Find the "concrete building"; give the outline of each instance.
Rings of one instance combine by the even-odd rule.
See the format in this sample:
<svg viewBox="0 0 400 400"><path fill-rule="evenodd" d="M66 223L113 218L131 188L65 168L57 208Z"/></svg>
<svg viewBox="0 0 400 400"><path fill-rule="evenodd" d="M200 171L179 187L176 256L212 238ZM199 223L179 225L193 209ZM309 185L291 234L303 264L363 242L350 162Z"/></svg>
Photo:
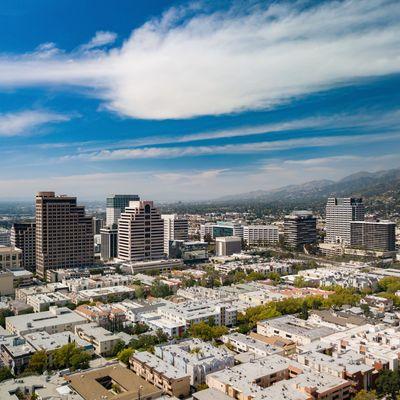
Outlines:
<svg viewBox="0 0 400 400"><path fill-rule="evenodd" d="M18 248L11 246L4 246L0 245L0 269L21 269L22 250Z"/></svg>
<svg viewBox="0 0 400 400"><path fill-rule="evenodd" d="M187 397L190 392L190 376L166 362L148 352L136 352L131 357L130 362L131 370L135 372L136 374L163 391L165 393L171 396L183 398Z"/></svg>
<svg viewBox="0 0 400 400"><path fill-rule="evenodd" d="M243 239L243 227L240 223L225 221L219 221L216 223L206 223L200 225L200 237L201 241L205 241L205 237L209 237L214 240L216 237L233 236L237 236Z"/></svg>
<svg viewBox="0 0 400 400"><path fill-rule="evenodd" d="M6 329L10 332L22 336L29 333L44 331L48 332L50 334L66 331L74 331L75 326L87 323L87 320L73 311L65 307L57 308L59 307L51 307L49 311L46 311L37 313L6 317Z"/></svg>
<svg viewBox="0 0 400 400"><path fill-rule="evenodd" d="M229 256L233 254L237 254L241 252L242 248L242 239L239 237L232 236L228 236L226 237L219 237L215 238L215 251L217 256Z"/></svg>
<svg viewBox="0 0 400 400"><path fill-rule="evenodd" d="M26 223L14 223L11 230L11 245L18 248L22 250L21 263L21 267L30 271L35 272L36 268L36 224L33 222L28 222Z"/></svg>
<svg viewBox="0 0 400 400"><path fill-rule="evenodd" d="M101 259L106 262L112 260L118 256L118 231L116 228L106 227L101 229L100 228L101 242Z"/></svg>
<svg viewBox="0 0 400 400"><path fill-rule="evenodd" d="M106 200L106 225L109 227L114 227L114 228L118 225L118 221L121 215L125 210L126 207L128 207L130 201L139 201L140 199L138 195L116 194L109 196Z"/></svg>
<svg viewBox="0 0 400 400"><path fill-rule="evenodd" d="M119 336L99 326L95 323L90 323L86 324L82 324L75 326L75 334L81 339L93 345L95 354L102 356L108 356L113 355L113 351L114 347L121 339Z"/></svg>
<svg viewBox="0 0 400 400"><path fill-rule="evenodd" d="M2 339L0 343L0 359L2 364L10 369L12 373L16 375L19 374L25 370L29 363L29 361L32 356L37 350L23 338L15 335Z"/></svg>
<svg viewBox="0 0 400 400"><path fill-rule="evenodd" d="M248 225L243 227L243 238L247 245L251 246L256 245L264 245L276 243L279 241L279 234L278 227L271 225Z"/></svg>
<svg viewBox="0 0 400 400"><path fill-rule="evenodd" d="M363 221L365 214L365 208L361 198L335 198L333 197L328 199L326 207L326 234L325 243L336 243L346 245L350 245L351 241L351 228L350 223L353 221Z"/></svg>
<svg viewBox="0 0 400 400"><path fill-rule="evenodd" d="M352 221L350 224L351 237L350 244L353 247L367 250L371 250L392 252L396 252L396 238L395 233L396 225L394 222L384 221Z"/></svg>
<svg viewBox="0 0 400 400"><path fill-rule="evenodd" d="M169 251L170 241L177 240L188 241L188 220L185 218L176 214L171 214L167 215L161 215L164 222L164 253L169 256Z"/></svg>
<svg viewBox="0 0 400 400"><path fill-rule="evenodd" d="M13 295L15 290L14 289L14 275L9 271L0 270L0 295L3 296Z"/></svg>
<svg viewBox="0 0 400 400"><path fill-rule="evenodd" d="M9 247L11 244L11 231L6 229L0 228L0 246L5 246Z"/></svg>
<svg viewBox="0 0 400 400"><path fill-rule="evenodd" d="M48 311L52 306L62 306L66 305L70 303L70 299L67 295L60 292L55 292L53 293L39 294L28 296L26 301L28 305L32 306L34 312Z"/></svg>
<svg viewBox="0 0 400 400"><path fill-rule="evenodd" d="M304 245L316 243L317 239L317 235L316 224L317 219L311 212L307 211L293 211L290 215L286 215L284 219L284 238L285 244L289 247L297 249L301 249Z"/></svg>
<svg viewBox="0 0 400 400"><path fill-rule="evenodd" d="M56 196L54 192L39 192L36 197L36 266L38 277L45 278L47 269L62 268L85 267L93 265L94 259L94 243L92 218L85 215L85 207L77 205L76 197Z"/></svg>
<svg viewBox="0 0 400 400"><path fill-rule="evenodd" d="M208 243L199 241L187 241L175 240L169 242L169 256L172 258L182 259L185 264L190 264L207 261L209 257L208 250Z"/></svg>
<svg viewBox="0 0 400 400"><path fill-rule="evenodd" d="M118 225L118 259L125 261L145 261L158 260L163 258L164 250L164 229L163 220L159 212L154 206L153 201L131 201L129 205L121 215Z"/></svg>
<svg viewBox="0 0 400 400"><path fill-rule="evenodd" d="M182 372L190 376L190 382L192 386L196 386L202 383L205 383L206 375L223 369L233 367L235 363L235 359L233 355L222 347L216 347L211 344L198 339L191 339L169 345L161 345L155 347L155 355Z"/></svg>

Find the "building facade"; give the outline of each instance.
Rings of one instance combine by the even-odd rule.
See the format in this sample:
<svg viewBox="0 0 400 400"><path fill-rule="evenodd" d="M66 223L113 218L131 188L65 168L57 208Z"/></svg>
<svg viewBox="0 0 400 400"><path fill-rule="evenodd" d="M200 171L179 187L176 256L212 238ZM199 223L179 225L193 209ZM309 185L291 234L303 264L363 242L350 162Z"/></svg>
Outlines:
<svg viewBox="0 0 400 400"><path fill-rule="evenodd" d="M311 212L305 211L295 211L291 214L284 217L284 240L286 245L292 248L298 249L305 245L315 243L317 242L316 218Z"/></svg>
<svg viewBox="0 0 400 400"><path fill-rule="evenodd" d="M228 237L217 237L215 240L215 251L217 256L229 256L233 254L237 254L241 252L242 248L242 240L240 237L230 236Z"/></svg>
<svg viewBox="0 0 400 400"><path fill-rule="evenodd" d="M39 277L45 278L47 269L82 267L93 266L94 258L94 248L93 227L92 218L85 215L85 208L82 206L78 206L76 197L56 196L54 192L39 192L36 197L36 261L37 273Z"/></svg>
<svg viewBox="0 0 400 400"><path fill-rule="evenodd" d="M350 245L357 248L361 248L366 250L389 251L395 251L396 249L395 245L396 239L395 233L396 225L394 222L384 221L375 221L371 222L363 221L354 221L350 223L351 231L351 240Z"/></svg>
<svg viewBox="0 0 400 400"><path fill-rule="evenodd" d="M101 259L104 261L108 261L113 259L117 257L118 253L118 229L110 227L105 227L100 230L101 240Z"/></svg>
<svg viewBox="0 0 400 400"><path fill-rule="evenodd" d="M36 268L36 224L32 222L28 222L26 223L14 223L11 230L11 245L18 248L22 251L21 263L21 267L30 271L34 272Z"/></svg>
<svg viewBox="0 0 400 400"><path fill-rule="evenodd" d="M170 214L168 215L163 215L161 216L164 221L164 253L169 255L169 247L170 241L177 240L188 241L188 221L187 219L176 214Z"/></svg>
<svg viewBox="0 0 400 400"><path fill-rule="evenodd" d="M243 238L247 245L251 246L254 245L263 245L267 244L276 243L279 241L279 235L278 228L273 225L249 225L247 226L243 226Z"/></svg>
<svg viewBox="0 0 400 400"><path fill-rule="evenodd" d="M158 260L163 258L164 250L164 227L163 220L157 208L155 208L152 201L132 201L121 215L118 226L118 258L125 261L145 261Z"/></svg>
<svg viewBox="0 0 400 400"><path fill-rule="evenodd" d="M130 201L139 201L140 199L138 195L120 194L114 194L106 199L106 225L110 227L116 227L118 223L118 219L120 218L122 212L124 212L126 207L128 206Z"/></svg>

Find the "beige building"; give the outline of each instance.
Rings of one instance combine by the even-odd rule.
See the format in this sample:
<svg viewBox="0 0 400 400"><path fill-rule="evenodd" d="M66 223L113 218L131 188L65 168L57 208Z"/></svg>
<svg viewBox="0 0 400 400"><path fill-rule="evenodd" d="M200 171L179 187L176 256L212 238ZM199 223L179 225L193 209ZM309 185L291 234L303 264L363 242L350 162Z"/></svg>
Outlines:
<svg viewBox="0 0 400 400"><path fill-rule="evenodd" d="M154 206L153 201L131 201L129 205L121 215L118 224L118 258L125 261L143 261L158 260L163 258L164 248L164 223L159 212Z"/></svg>
<svg viewBox="0 0 400 400"><path fill-rule="evenodd" d="M190 391L190 376L161 359L148 352L139 352L133 354L130 360L131 369L139 376L163 391L166 395L174 396L180 398L189 396Z"/></svg>
<svg viewBox="0 0 400 400"><path fill-rule="evenodd" d="M22 250L13 246L0 246L0 269L17 269L21 268L21 266Z"/></svg>
<svg viewBox="0 0 400 400"><path fill-rule="evenodd" d="M224 237L217 237L215 240L215 248L216 256L231 256L229 255L240 253L242 249L242 239L239 237L231 236L228 236Z"/></svg>
<svg viewBox="0 0 400 400"><path fill-rule="evenodd" d="M7 271L0 271L0 296L5 296L14 294L14 276L11 272Z"/></svg>
<svg viewBox="0 0 400 400"><path fill-rule="evenodd" d="M33 222L28 222L24 223L14 223L11 230L11 245L18 248L22 251L21 263L21 267L34 272L36 268L36 224Z"/></svg>
<svg viewBox="0 0 400 400"><path fill-rule="evenodd" d="M76 197L60 196L56 196L54 192L39 192L36 197L36 259L37 273L39 277L45 278L47 269L80 267L87 266L92 266L94 259L94 243L92 218L85 215L85 208L82 206L78 206Z"/></svg>
<svg viewBox="0 0 400 400"><path fill-rule="evenodd" d="M164 222L164 253L169 255L169 247L170 241L177 240L188 241L188 220L185 218L176 214L169 214L167 215L163 215L161 216Z"/></svg>

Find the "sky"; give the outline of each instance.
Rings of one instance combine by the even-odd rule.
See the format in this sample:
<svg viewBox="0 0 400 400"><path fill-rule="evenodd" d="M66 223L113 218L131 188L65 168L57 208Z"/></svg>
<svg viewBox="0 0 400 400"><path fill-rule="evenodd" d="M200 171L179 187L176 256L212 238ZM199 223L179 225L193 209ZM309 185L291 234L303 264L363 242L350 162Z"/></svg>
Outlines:
<svg viewBox="0 0 400 400"><path fill-rule="evenodd" d="M300 1L212 0L197 1L133 0L1 0L0 9L0 199L32 199L36 191L51 190L89 200L100 200L112 193L137 193L143 198L164 201L212 199L227 195L323 179L338 179L359 171L374 171L400 167L400 3L396 0Z"/></svg>

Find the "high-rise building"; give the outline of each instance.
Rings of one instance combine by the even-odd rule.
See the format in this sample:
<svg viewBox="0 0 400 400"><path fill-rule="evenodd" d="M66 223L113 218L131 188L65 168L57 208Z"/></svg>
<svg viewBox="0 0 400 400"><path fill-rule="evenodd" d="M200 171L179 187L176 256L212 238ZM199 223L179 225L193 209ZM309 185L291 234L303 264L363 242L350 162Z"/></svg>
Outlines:
<svg viewBox="0 0 400 400"><path fill-rule="evenodd" d="M271 225L248 225L243 227L243 238L247 245L263 245L267 244L276 243L279 241L279 234L278 227Z"/></svg>
<svg viewBox="0 0 400 400"><path fill-rule="evenodd" d="M298 249L307 244L311 244L317 242L316 218L311 212L307 211L293 211L290 215L286 215L284 219L284 241L287 246Z"/></svg>
<svg viewBox="0 0 400 400"><path fill-rule="evenodd" d="M177 240L188 241L188 221L187 219L176 214L172 214L168 215L160 215L164 221L164 253L169 255L169 247L170 241Z"/></svg>
<svg viewBox="0 0 400 400"><path fill-rule="evenodd" d="M367 250L386 251L395 251L395 231L396 225L394 222L384 221L354 221L350 223L351 229L351 241L350 245L353 247Z"/></svg>
<svg viewBox="0 0 400 400"><path fill-rule="evenodd" d="M140 199L138 195L120 194L114 194L106 199L106 225L112 227L117 225L121 214L129 204L130 201L139 201Z"/></svg>
<svg viewBox="0 0 400 400"><path fill-rule="evenodd" d="M93 218L93 231L94 235L99 235L100 233L101 228L103 228L104 224L104 220L100 218L94 217Z"/></svg>
<svg viewBox="0 0 400 400"><path fill-rule="evenodd" d="M54 192L39 192L36 197L36 270L39 277L45 278L47 269L68 268L89 266L93 265L94 257L94 250L93 227L92 218L85 215L85 208L82 206L78 206L76 197L60 196L56 196Z"/></svg>
<svg viewBox="0 0 400 400"><path fill-rule="evenodd" d="M3 246L10 246L11 244L11 234L10 230L8 230L0 228L0 245Z"/></svg>
<svg viewBox="0 0 400 400"><path fill-rule="evenodd" d="M164 251L164 222L158 210L154 206L153 201L131 201L121 216L118 222L118 258L125 261L148 261L162 259Z"/></svg>
<svg viewBox="0 0 400 400"><path fill-rule="evenodd" d="M117 250L118 248L117 244L118 240L118 232L117 228L105 227L100 229L101 241L101 259L104 261L108 261L116 258L118 254Z"/></svg>
<svg viewBox="0 0 400 400"><path fill-rule="evenodd" d="M364 221L365 208L361 198L332 198L334 197L328 199L326 207L326 234L325 243L334 243L346 245L350 245L351 239L351 232L350 223L353 221Z"/></svg>
<svg viewBox="0 0 400 400"><path fill-rule="evenodd" d="M11 230L11 245L18 248L22 251L21 263L21 267L30 271L35 272L36 268L36 226L34 222L27 222L25 223L14 223Z"/></svg>

